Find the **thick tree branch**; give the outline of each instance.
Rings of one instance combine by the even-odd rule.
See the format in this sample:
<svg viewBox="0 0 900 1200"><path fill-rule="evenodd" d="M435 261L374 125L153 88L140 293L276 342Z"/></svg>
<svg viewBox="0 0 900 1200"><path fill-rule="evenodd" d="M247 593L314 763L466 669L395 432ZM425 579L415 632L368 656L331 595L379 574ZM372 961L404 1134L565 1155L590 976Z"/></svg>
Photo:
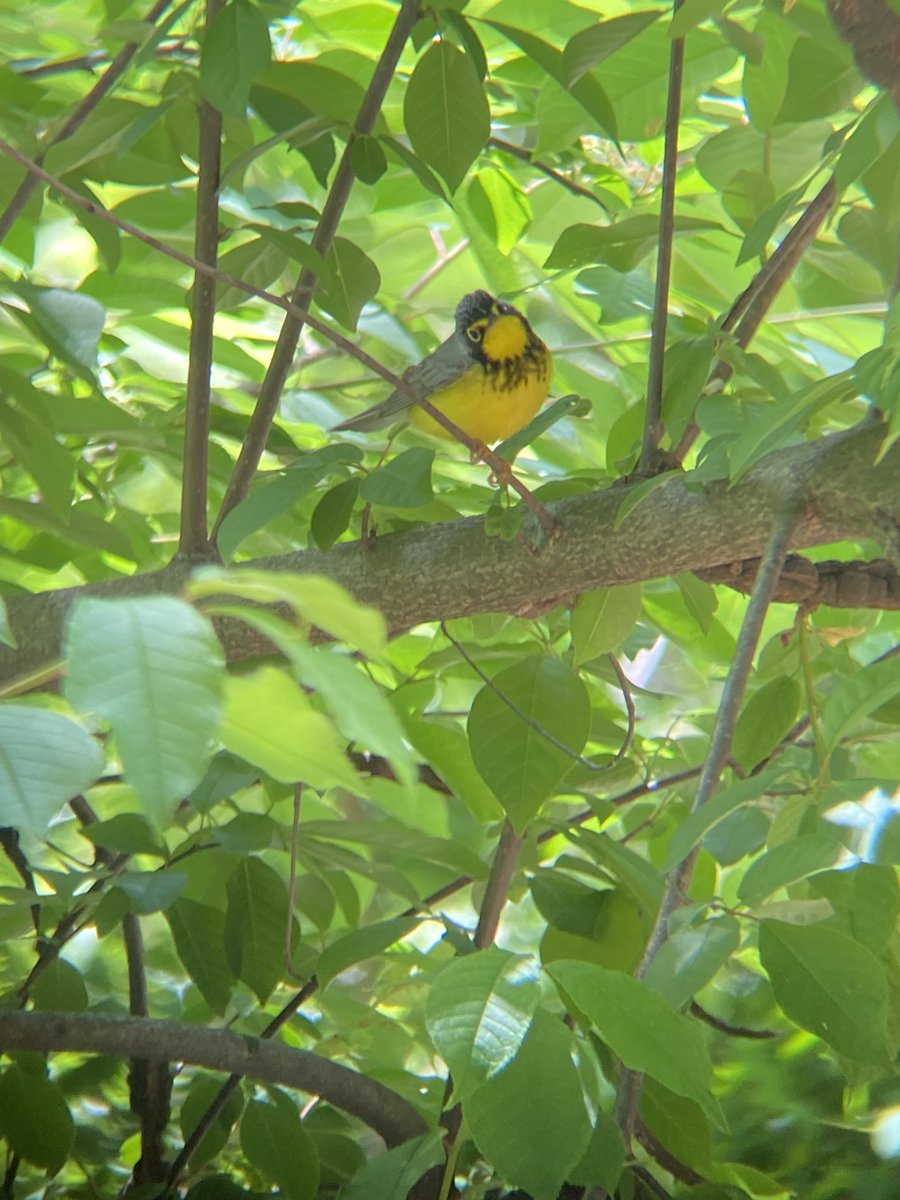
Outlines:
<svg viewBox="0 0 900 1200"><path fill-rule="evenodd" d="M563 531L537 558L527 558L519 545L487 538L479 517L380 536L368 550L357 543L341 543L328 552L304 551L253 561L255 567L326 575L384 613L389 629L396 632L422 622L489 612L519 612L540 601L562 600L587 590L709 568L762 555L784 485L794 482L805 500L790 546L795 550L861 536L882 540L886 554L894 554L897 534L895 497L900 493L900 444L892 447L877 466L873 466L884 435L883 427L869 425L803 445L788 447L766 456L729 489L727 481L696 485L689 474L666 479L617 525L616 516L630 489L623 487L569 497L550 506ZM19 648L0 647L0 682L29 674L59 659L63 625L71 605L81 596L116 598L160 593L177 594L189 576L190 565L176 561L158 572L35 595L8 597L6 607ZM227 657L236 660L271 648L241 622L232 619L216 622ZM534 519L527 516L526 529L533 530Z"/></svg>
<svg viewBox="0 0 900 1200"><path fill-rule="evenodd" d="M179 1062L289 1086L320 1097L345 1112L357 1117L379 1134L390 1147L428 1131L424 1118L403 1097L375 1080L314 1053L227 1031L139 1018L86 1013L0 1013L0 1045L4 1050L71 1051Z"/></svg>

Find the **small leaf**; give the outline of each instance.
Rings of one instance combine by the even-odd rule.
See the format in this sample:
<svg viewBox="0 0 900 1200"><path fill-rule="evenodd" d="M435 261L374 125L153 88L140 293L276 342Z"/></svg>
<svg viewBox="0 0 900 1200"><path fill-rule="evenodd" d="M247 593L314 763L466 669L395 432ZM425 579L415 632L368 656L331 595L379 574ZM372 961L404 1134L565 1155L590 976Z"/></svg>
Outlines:
<svg viewBox="0 0 900 1200"><path fill-rule="evenodd" d="M225 919L222 910L189 898L180 898L164 912L169 924L178 956L186 971L213 1012L221 1016L226 1010L234 980L225 956Z"/></svg>
<svg viewBox="0 0 900 1200"><path fill-rule="evenodd" d="M381 285L381 276L375 264L359 246L343 237L335 237L326 259L325 269L315 293L316 302L347 329L355 332L363 308L377 293Z"/></svg>
<svg viewBox="0 0 900 1200"><path fill-rule="evenodd" d="M103 756L99 746L78 724L60 714L30 706L9 704L0 706L0 824L32 830L38 837L43 838L53 817L70 800L93 784L103 769Z"/></svg>
<svg viewBox="0 0 900 1200"><path fill-rule="evenodd" d="M351 966L379 955L411 932L419 923L418 917L401 917L373 923L352 931L332 942L321 954L316 963L316 975L322 985Z"/></svg>
<svg viewBox="0 0 900 1200"><path fill-rule="evenodd" d="M323 494L310 518L310 530L318 547L323 550L329 550L349 526L350 520L359 492L361 481L360 476L354 476L336 485Z"/></svg>
<svg viewBox="0 0 900 1200"><path fill-rule="evenodd" d="M350 144L350 160L355 175L362 182L370 185L376 183L386 171L387 165L385 154L378 139L369 135L357 135Z"/></svg>
<svg viewBox="0 0 900 1200"><path fill-rule="evenodd" d="M759 936L760 959L771 979L776 999L788 1018L823 1039L837 1052L850 1058L886 1067L891 1059L887 1038L887 986L883 969L870 950L838 931L814 925L804 926L763 920Z"/></svg>
<svg viewBox="0 0 900 1200"><path fill-rule="evenodd" d="M476 696L469 713L467 728L473 759L479 771L504 808L517 832L521 833L574 764L587 739L590 720L590 702L583 682L560 659L532 656L497 674ZM545 733L569 749L568 753L546 737Z"/></svg>
<svg viewBox="0 0 900 1200"><path fill-rule="evenodd" d="M224 938L225 952L233 974L247 984L256 995L261 1004L265 1004L283 974L285 933L288 916L288 895L286 886L280 876L262 860L251 855L242 859L228 878L226 885L228 901L225 919Z"/></svg>
<svg viewBox="0 0 900 1200"><path fill-rule="evenodd" d="M431 46L420 59L407 85L404 100L404 123L415 153L445 180L451 192L455 192L490 135L490 109L481 83L469 57L445 39Z"/></svg>
<svg viewBox="0 0 900 1200"><path fill-rule="evenodd" d="M248 1104L241 1121L241 1147L251 1165L279 1186L279 1195L289 1200L314 1200L318 1192L320 1172L319 1159L315 1144L292 1104L270 1104L255 1100Z"/></svg>
<svg viewBox="0 0 900 1200"><path fill-rule="evenodd" d="M661 995L676 1010L683 1008L717 973L737 950L740 942L740 926L737 920L729 916L704 921L698 928L688 927L678 930L667 939L644 978L645 984Z"/></svg>
<svg viewBox="0 0 900 1200"><path fill-rule="evenodd" d="M480 952L455 959L444 967L434 979L428 993L426 1008L427 1028L437 1051L444 1059L451 1073L455 1097L461 1098L505 1068L517 1054L530 1026L541 992L535 960L490 947Z"/></svg>
<svg viewBox="0 0 900 1200"><path fill-rule="evenodd" d="M242 758L258 766L274 779L287 783L303 782L323 791L334 786L344 786L359 795L365 792L364 780L354 770L330 721L322 714L313 710L308 699L285 671L270 665L248 675L229 678L226 688L226 712L221 735L224 745Z"/></svg>
<svg viewBox="0 0 900 1200"><path fill-rule="evenodd" d="M571 633L574 651L574 663L576 667L583 663L619 648L636 624L641 612L641 588L639 583L608 588L581 594L577 600L571 616Z"/></svg>
<svg viewBox="0 0 900 1200"><path fill-rule="evenodd" d="M407 1200L411 1189L430 1169L445 1162L445 1153L440 1129L407 1141L366 1162L341 1190L340 1200Z"/></svg>
<svg viewBox="0 0 900 1200"><path fill-rule="evenodd" d="M773 848L751 864L744 875L738 888L738 897L751 907L756 907L777 889L805 878L814 873L834 866L844 854L844 847L835 830L827 830L820 832L802 835Z"/></svg>
<svg viewBox="0 0 900 1200"><path fill-rule="evenodd" d="M271 45L267 21L261 10L247 0L230 0L213 20L204 36L199 77L204 98L226 115L241 118L245 116L252 86L271 63Z"/></svg>
<svg viewBox="0 0 900 1200"><path fill-rule="evenodd" d="M574 1059L578 1052L573 1033L555 1017L539 1010L516 1057L505 1069L488 1080L463 1102L468 1130L481 1153L508 1182L523 1188L536 1200L555 1200L571 1168L579 1162L590 1140L594 1114L586 1093L582 1076Z"/></svg>
<svg viewBox="0 0 900 1200"><path fill-rule="evenodd" d="M639 981L621 972L607 970L594 964L562 960L547 966L548 973L593 1025L612 1051L629 1069L646 1073L677 1094L693 1100L718 1124L723 1124L721 1110L711 1091L712 1069L706 1042L696 1025L673 1010L661 996Z"/></svg>
<svg viewBox="0 0 900 1200"><path fill-rule="evenodd" d="M372 471L364 478L360 487L360 496L370 503L397 508L417 508L428 504L433 498L431 475L435 451L421 447L414 447L401 453L384 465Z"/></svg>
<svg viewBox="0 0 900 1200"><path fill-rule="evenodd" d="M822 714L822 731L828 751L833 751L847 731L856 725L900 692L900 674L895 661L887 660L880 663L870 664L848 679L842 679L827 699Z"/></svg>
<svg viewBox="0 0 900 1200"><path fill-rule="evenodd" d="M662 9L650 9L626 14L597 22L580 31L571 37L563 52L563 65L568 83L575 84L581 77L619 49L666 12Z"/></svg>
<svg viewBox="0 0 900 1200"><path fill-rule="evenodd" d="M97 300L85 294L60 288L39 287L24 281L7 281L4 286L24 299L30 311L30 316L17 309L8 309L39 338L55 356L65 363L92 386L96 385L95 373L99 340L105 324L106 310Z"/></svg>
<svg viewBox="0 0 900 1200"><path fill-rule="evenodd" d="M162 817L171 804L186 797L201 780L211 758L221 717L222 649L208 620L189 605L168 596L115 600L82 599L72 610L66 630L68 669L65 692L74 707L97 713L110 721L126 774L152 820Z"/></svg>
<svg viewBox="0 0 900 1200"><path fill-rule="evenodd" d="M81 972L73 965L65 959L57 958L48 965L39 976L30 991L30 997L36 1010L55 1012L84 1012L88 1006L88 992Z"/></svg>
<svg viewBox="0 0 900 1200"><path fill-rule="evenodd" d="M732 748L733 755L745 773L749 772L775 748L796 719L801 699L800 687L796 680L788 676L780 676L771 680L751 696L741 711L735 730Z"/></svg>
<svg viewBox="0 0 900 1200"><path fill-rule="evenodd" d="M8 1142L11 1150L33 1165L45 1169L52 1175L56 1174L66 1161L74 1141L74 1126L72 1118L58 1085L42 1074L32 1073L13 1063L0 1076L0 1131Z"/></svg>
<svg viewBox="0 0 900 1200"><path fill-rule="evenodd" d="M184 872L171 869L145 872L133 871L122 872L115 877L115 885L129 897L131 911L141 915L167 910L181 894L188 882L188 875Z"/></svg>

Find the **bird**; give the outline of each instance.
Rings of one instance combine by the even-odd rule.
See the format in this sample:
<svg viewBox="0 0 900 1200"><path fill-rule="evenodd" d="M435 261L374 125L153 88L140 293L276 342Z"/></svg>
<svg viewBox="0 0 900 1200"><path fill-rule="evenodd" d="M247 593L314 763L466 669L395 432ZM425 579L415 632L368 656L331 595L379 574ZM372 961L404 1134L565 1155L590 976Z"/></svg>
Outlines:
<svg viewBox="0 0 900 1200"><path fill-rule="evenodd" d="M440 346L404 373L403 379L409 391L428 400L476 442L488 446L521 430L537 413L548 394L552 370L552 356L546 345L534 332L526 317L514 306L480 289L464 296L456 307L454 332ZM368 432L407 418L412 425L442 439L454 437L408 396L398 390L364 412L335 426L333 430Z"/></svg>

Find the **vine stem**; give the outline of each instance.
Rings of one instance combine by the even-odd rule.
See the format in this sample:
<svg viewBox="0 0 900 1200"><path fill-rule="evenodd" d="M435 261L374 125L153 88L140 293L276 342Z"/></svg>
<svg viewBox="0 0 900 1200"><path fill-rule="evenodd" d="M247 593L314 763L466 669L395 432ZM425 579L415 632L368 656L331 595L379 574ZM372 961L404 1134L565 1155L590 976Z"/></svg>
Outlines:
<svg viewBox="0 0 900 1200"><path fill-rule="evenodd" d="M801 511L803 501L796 494L786 497L773 526L757 575L738 638L733 659L722 692L707 756L702 767L692 810L696 811L712 797L727 762L737 719L764 621L787 553L791 535ZM696 846L667 876L660 907L641 961L635 973L637 980L645 977L667 938L669 918L682 901L692 877L698 851ZM624 1068L620 1075L616 1109L616 1116L627 1149L634 1131L642 1087L642 1074Z"/></svg>

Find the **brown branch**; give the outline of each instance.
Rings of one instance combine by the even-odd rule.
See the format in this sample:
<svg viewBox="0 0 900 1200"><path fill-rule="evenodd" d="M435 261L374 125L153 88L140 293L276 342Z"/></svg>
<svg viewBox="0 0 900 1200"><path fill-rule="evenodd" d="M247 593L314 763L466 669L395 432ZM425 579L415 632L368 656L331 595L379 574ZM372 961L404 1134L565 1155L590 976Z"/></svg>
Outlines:
<svg viewBox="0 0 900 1200"><path fill-rule="evenodd" d="M371 133L404 46L419 16L419 0L402 0L395 22L365 93L352 131L339 163L312 240L312 248L324 257L330 249L350 193L354 177L351 162L351 149L355 137ZM264 450L305 320L290 314L284 321L236 462L212 535L214 542L224 517L246 496ZM301 310L309 307L317 281L316 273L305 267L300 275L292 297Z"/></svg>
<svg viewBox="0 0 900 1200"><path fill-rule="evenodd" d="M806 502L792 539L794 549L882 533L883 508L900 490L900 443L890 448L876 464L885 433L883 426L870 425L775 451L759 461L731 488L725 480L694 487L690 473L668 477L620 522L616 515L629 494L628 487L569 496L550 505L565 530L523 569L523 553L517 544L485 539L482 520L471 518L381 535L369 550L356 543L340 543L326 553L307 550L252 561L255 568L321 574L347 588L359 601L380 609L392 633L423 622L487 612L515 613L551 597L705 568L760 555L775 515L778 493L789 483L803 490ZM63 623L72 604L80 597L116 597L179 593L191 575L188 563L174 562L159 571L31 595L8 596L8 617L19 648L0 646L0 692L7 695L24 688L46 665L59 659ZM265 638L234 617L213 619L228 661L272 650Z"/></svg>
<svg viewBox="0 0 900 1200"><path fill-rule="evenodd" d="M890 92L896 105L900 108L900 15L892 5L884 0L828 0L827 7L837 31L850 45L860 71L878 86Z"/></svg>
<svg viewBox="0 0 900 1200"><path fill-rule="evenodd" d="M20 846L18 829L10 826L2 826L0 830L0 847L28 890L35 894L35 887L34 878L27 859ZM35 902L30 907L35 933L40 937L40 904Z"/></svg>
<svg viewBox="0 0 900 1200"><path fill-rule="evenodd" d="M637 470L640 475L652 475L656 469L657 454L664 431L662 416L663 381L674 228L674 213L676 186L678 143L684 56L684 38L673 38L670 50L667 105L655 286L648 371L647 397L641 450ZM673 16L679 9L683 0L673 0Z"/></svg>
<svg viewBox="0 0 900 1200"><path fill-rule="evenodd" d="M823 605L838 608L863 608L886 611L900 611L900 570L885 558L868 561L845 561L833 560L813 562L800 555L791 554L786 558L772 601L783 603L800 604L807 608ZM695 571L699 578L711 583L722 584L747 595L752 591L759 564L758 557L740 562Z"/></svg>
<svg viewBox="0 0 900 1200"><path fill-rule="evenodd" d="M315 1095L365 1122L391 1147L428 1131L427 1123L415 1108L398 1093L375 1080L312 1052L220 1029L210 1029L173 1022L95 1013L0 1012L0 1044L7 1050L35 1050L43 1052L83 1052L127 1058L138 1056L155 1061L178 1061L216 1071L226 1071L287 1086Z"/></svg>
<svg viewBox="0 0 900 1200"><path fill-rule="evenodd" d="M632 743L635 731L636 719L634 702L630 682L614 653L608 653L608 659L617 678L625 706L627 718L627 727L625 736L610 765L615 766L625 757Z"/></svg>
<svg viewBox="0 0 900 1200"><path fill-rule="evenodd" d="M732 1037L745 1039L762 1040L776 1039L782 1036L779 1032L766 1029L757 1029L733 1025L712 1014L693 1001L690 1006L690 1013L718 1031Z"/></svg>
<svg viewBox="0 0 900 1200"><path fill-rule="evenodd" d="M515 833L510 822L506 820L503 825L479 913L479 919L473 941L476 949L484 949L494 944L503 909L507 900L510 885L516 866L523 839Z"/></svg>
<svg viewBox="0 0 900 1200"><path fill-rule="evenodd" d="M207 509L210 384L213 355L213 332L216 303L215 279L205 273L195 273L190 303L191 317L189 357L187 373L179 554L192 561L209 557ZM199 141L194 256L215 269L218 256L218 202L222 125L222 113L202 98L199 107ZM206 26L210 26L223 6L223 0L206 0Z"/></svg>
<svg viewBox="0 0 900 1200"><path fill-rule="evenodd" d="M68 138L80 127L101 101L112 89L122 76L140 47L137 43L128 43L120 50L103 75L77 106L59 130L47 139L37 159L41 164L50 147ZM0 245L38 186L38 177L30 172L25 177L0 217ZM157 0L143 19L144 24L154 25L173 0Z"/></svg>
<svg viewBox="0 0 900 1200"><path fill-rule="evenodd" d="M797 490L786 490L772 528L742 624L732 660L719 703L709 747L701 772L692 811L696 811L712 797L728 760L733 735L760 634L784 560L791 535L799 516L801 502ZM637 979L644 979L667 938L669 918L682 901L690 882L699 847L695 848L668 873L659 909L640 963L635 973ZM641 1074L625 1068L620 1075L616 1114L627 1150L635 1127L642 1084Z"/></svg>
<svg viewBox="0 0 900 1200"><path fill-rule="evenodd" d="M130 1107L140 1123L141 1155L133 1170L134 1184L162 1182L166 1178L163 1139L170 1116L170 1104L172 1080L167 1062L133 1056L131 1060L128 1080ZM123 918L123 937L125 942L129 985L129 1006L132 1016L146 1018L149 1011L142 936L139 918L129 911Z"/></svg>

